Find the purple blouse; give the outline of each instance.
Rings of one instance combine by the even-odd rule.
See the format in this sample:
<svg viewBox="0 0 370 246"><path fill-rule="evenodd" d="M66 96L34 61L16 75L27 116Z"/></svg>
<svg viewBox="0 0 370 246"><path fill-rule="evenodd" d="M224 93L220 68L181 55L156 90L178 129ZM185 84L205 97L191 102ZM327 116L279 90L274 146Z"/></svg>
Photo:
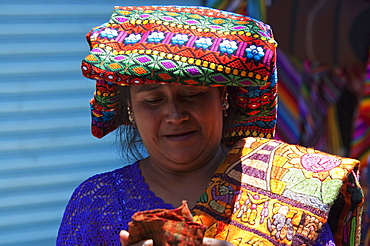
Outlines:
<svg viewBox="0 0 370 246"><path fill-rule="evenodd" d="M96 175L88 179L78 186L74 192L67 206L60 226L56 245L86 245L90 246L97 245L121 245L119 239L119 231L128 229L128 224L131 220L131 216L137 211L141 211L162 208L173 209L172 204L167 204L153 193L145 182L140 170L137 161L134 164L109 172ZM334 245L332 238L332 234L328 225L323 226L323 231L317 241L316 245Z"/></svg>

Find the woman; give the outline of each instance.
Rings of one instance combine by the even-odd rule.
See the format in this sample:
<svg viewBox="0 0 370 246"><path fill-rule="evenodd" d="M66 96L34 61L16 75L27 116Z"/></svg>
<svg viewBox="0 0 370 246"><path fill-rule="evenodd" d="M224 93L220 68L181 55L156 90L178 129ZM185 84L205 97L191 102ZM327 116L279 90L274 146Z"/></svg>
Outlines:
<svg viewBox="0 0 370 246"><path fill-rule="evenodd" d="M109 22L93 29L87 36L92 52L83 60L82 69L85 77L96 79L97 88L92 103L92 135L100 138L122 125L130 125L125 135L128 139L123 142L125 152L135 153L135 143L141 138L149 156L132 164L108 173L99 174L83 182L75 191L66 209L57 240L57 245L120 245L128 245L130 235L126 230L134 212L157 209L172 209L181 205L183 199L187 201L197 223L206 226L204 245L222 245L230 242L235 245L327 245L338 244L355 245L359 243L360 221L363 199L357 178L358 161L326 154L319 151L272 140L276 118L276 44L269 26L245 16L202 7L158 6L116 7Z"/></svg>

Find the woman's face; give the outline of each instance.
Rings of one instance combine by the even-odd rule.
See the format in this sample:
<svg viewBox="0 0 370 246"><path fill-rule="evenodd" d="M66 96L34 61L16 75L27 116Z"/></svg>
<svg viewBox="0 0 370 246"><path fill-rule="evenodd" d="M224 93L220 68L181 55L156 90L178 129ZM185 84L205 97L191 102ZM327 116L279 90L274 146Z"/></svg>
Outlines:
<svg viewBox="0 0 370 246"><path fill-rule="evenodd" d="M152 84L150 85L142 85L132 86L130 90L131 98L131 109L134 114L135 122L151 160L158 164L164 165L169 169L174 171L185 170L192 170L210 161L216 153L220 145L221 139L223 115L222 113L223 91L217 88L194 86L164 85Z"/></svg>

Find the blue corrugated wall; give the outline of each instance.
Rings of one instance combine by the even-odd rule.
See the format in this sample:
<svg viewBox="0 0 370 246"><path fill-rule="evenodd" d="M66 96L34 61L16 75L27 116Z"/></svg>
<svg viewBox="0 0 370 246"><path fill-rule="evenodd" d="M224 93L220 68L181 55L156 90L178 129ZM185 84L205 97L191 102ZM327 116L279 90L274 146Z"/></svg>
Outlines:
<svg viewBox="0 0 370 246"><path fill-rule="evenodd" d="M94 139L90 134L90 115L88 102L94 90L94 82L83 78L79 68L81 60L89 51L84 35L93 27L107 21L114 5L184 4L191 5L200 5L201 1L188 0L185 4L172 1L148 1L140 0L132 1L92 0L86 1L80 0L48 1L0 0L0 246L29 245L54 245L59 224L66 204L75 187L81 182L93 174L114 169L126 164L117 154L114 136L103 140Z"/></svg>

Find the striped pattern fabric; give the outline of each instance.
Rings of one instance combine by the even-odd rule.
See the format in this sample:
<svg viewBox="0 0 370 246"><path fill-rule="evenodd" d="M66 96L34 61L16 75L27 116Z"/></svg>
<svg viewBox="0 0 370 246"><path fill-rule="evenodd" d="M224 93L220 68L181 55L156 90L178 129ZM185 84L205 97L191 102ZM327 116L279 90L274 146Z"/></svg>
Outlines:
<svg viewBox="0 0 370 246"><path fill-rule="evenodd" d="M366 69L366 73L364 81L362 97L359 104L359 110L358 117L355 122L353 139L351 149L351 156L360 160L363 167L369 165L370 161L370 54L369 56L368 63Z"/></svg>
<svg viewBox="0 0 370 246"><path fill-rule="evenodd" d="M341 146L335 148L337 141L330 141L334 136L340 140L340 133L337 126L337 121L331 119L335 114L335 110L336 103L340 96L341 91L344 87L346 81L341 78L325 67L320 66L316 67L311 63L298 60L296 58L287 56L282 50L278 50L278 58L277 62L279 69L279 103L276 134L276 138L291 143L301 144L305 146L312 146L323 151L340 154L338 152Z"/></svg>

